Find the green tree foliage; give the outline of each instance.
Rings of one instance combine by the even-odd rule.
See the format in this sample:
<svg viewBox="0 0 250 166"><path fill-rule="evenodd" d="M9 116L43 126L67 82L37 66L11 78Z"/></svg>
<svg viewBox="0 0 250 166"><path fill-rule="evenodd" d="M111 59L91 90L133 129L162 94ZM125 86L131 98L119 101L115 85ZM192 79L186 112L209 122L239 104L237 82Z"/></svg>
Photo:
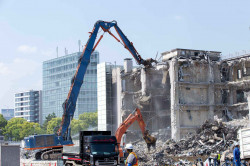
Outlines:
<svg viewBox="0 0 250 166"><path fill-rule="evenodd" d="M60 117L56 118L52 118L48 123L47 128L47 133L50 134L55 134L53 133L57 132L59 126L60 126L62 119L63 118L58 118Z"/></svg>
<svg viewBox="0 0 250 166"><path fill-rule="evenodd" d="M2 116L4 115L0 114L0 129L3 129L7 124L7 120Z"/></svg>
<svg viewBox="0 0 250 166"><path fill-rule="evenodd" d="M42 130L39 124L38 123L28 122L25 119L21 118L13 118L11 119L10 119L4 129L4 133L3 134L5 135L5 139L10 140L19 141L23 139L23 138L27 136L32 135L35 133L37 134L41 134L42 132Z"/></svg>
<svg viewBox="0 0 250 166"><path fill-rule="evenodd" d="M97 119L98 115L97 117L97 112L89 112L85 113L79 115L79 120L81 120L87 124L88 124L88 127L96 127L97 125Z"/></svg>
<svg viewBox="0 0 250 166"><path fill-rule="evenodd" d="M48 116L45 117L45 120L43 124L43 128L46 132L48 123L52 118L56 118L56 116L54 112L53 113L48 115Z"/></svg>
<svg viewBox="0 0 250 166"><path fill-rule="evenodd" d="M73 119L71 123L71 131L72 135L76 134L80 131L83 130L87 130L87 129L89 125L85 122L82 120Z"/></svg>
<svg viewBox="0 0 250 166"><path fill-rule="evenodd" d="M26 121L26 123L25 121L22 125L22 129L20 133L20 138L22 138L26 137L30 135L39 134L43 134L43 131L38 123L31 122L31 123Z"/></svg>

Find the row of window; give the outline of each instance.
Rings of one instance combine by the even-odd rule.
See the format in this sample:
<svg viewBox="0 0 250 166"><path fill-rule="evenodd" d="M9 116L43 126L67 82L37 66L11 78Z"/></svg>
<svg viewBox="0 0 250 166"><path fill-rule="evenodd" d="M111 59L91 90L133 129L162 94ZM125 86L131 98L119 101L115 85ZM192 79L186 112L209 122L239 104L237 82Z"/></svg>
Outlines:
<svg viewBox="0 0 250 166"><path fill-rule="evenodd" d="M53 75L46 77L44 77L44 82L48 82L48 81L50 82L54 80L62 79L68 77L73 77L75 75L75 71L71 71L71 72L62 73ZM88 74L95 75L97 74L97 70L95 69L90 69L92 70L87 70L85 74L90 75Z"/></svg>
<svg viewBox="0 0 250 166"><path fill-rule="evenodd" d="M50 62L44 62L43 66L44 68L48 68L56 66L67 63L72 62L73 62L77 61L80 55L80 53L75 53L67 56L70 56L66 58L67 57L62 57L62 59L53 60Z"/></svg>
<svg viewBox="0 0 250 166"><path fill-rule="evenodd" d="M38 116L38 112L34 113L36 112L30 111L32 112L15 112L15 116L21 116L25 115L34 116Z"/></svg>
<svg viewBox="0 0 250 166"><path fill-rule="evenodd" d="M36 102L25 102L21 103L15 103L16 108L17 107L21 106L25 106L32 105L37 106L39 104Z"/></svg>
<svg viewBox="0 0 250 166"><path fill-rule="evenodd" d="M82 87L81 85L81 90L91 90L96 91L97 89L97 87L96 83L83 83ZM43 86L44 90L44 94L46 94L47 92L45 91L48 91L53 88L55 88L55 87L52 83L52 85L50 84L45 85ZM68 92L70 87L71 86L66 86L68 87L62 87L60 91L62 93ZM50 93L49 91L48 94L49 93Z"/></svg>
<svg viewBox="0 0 250 166"><path fill-rule="evenodd" d="M25 107L15 108L15 111L19 111L32 110L38 111L38 107L30 106L29 107Z"/></svg>
<svg viewBox="0 0 250 166"><path fill-rule="evenodd" d="M60 79L65 79L67 77L73 77L75 73L75 71L71 71L73 72L69 72L57 74L46 77L44 77L44 82L49 82ZM96 75L97 73L97 69L90 69L92 70L87 70L85 74L87 74Z"/></svg>
<svg viewBox="0 0 250 166"><path fill-rule="evenodd" d="M62 57L62 59L57 59L50 62L44 62L43 66L44 68L48 68L64 64L72 62L78 61L79 57L80 57L81 53L76 53L68 55L68 57ZM99 59L99 54L98 52L94 52L91 56L91 61L97 61L98 63Z"/></svg>
<svg viewBox="0 0 250 166"><path fill-rule="evenodd" d="M43 81L44 88L42 89L47 90L45 86L47 85L51 85L48 87L70 87L71 83L71 80L69 79L60 80L56 81L49 81L48 83L48 79L44 78L44 83ZM97 80L97 79L96 75L92 76L91 76L87 75L89 76L84 77L84 82L83 80L84 85L86 83L96 84Z"/></svg>
<svg viewBox="0 0 250 166"><path fill-rule="evenodd" d="M30 97L25 97L21 98L16 98L15 101L17 102L30 100ZM32 99L33 99L33 98L32 97Z"/></svg>
<svg viewBox="0 0 250 166"><path fill-rule="evenodd" d="M64 72L68 70L76 70L76 69L78 65L78 63L73 63L75 64L70 64L62 66L57 67L50 69L42 71L45 72L42 74L46 75L44 76L53 74L57 73ZM91 69L91 65L92 66L96 67L97 66L97 62L91 62L89 67L87 68L90 69Z"/></svg>
<svg viewBox="0 0 250 166"><path fill-rule="evenodd" d="M44 74L46 75L51 74L49 75L56 73L64 72L68 70L71 70L76 69L76 68L78 64L76 63L72 64L70 64L58 67L53 68L48 70L44 70Z"/></svg>
<svg viewBox="0 0 250 166"><path fill-rule="evenodd" d="M37 96L39 95L39 92L25 92L23 93L19 93L15 94L15 97L28 96L34 96L32 95Z"/></svg>

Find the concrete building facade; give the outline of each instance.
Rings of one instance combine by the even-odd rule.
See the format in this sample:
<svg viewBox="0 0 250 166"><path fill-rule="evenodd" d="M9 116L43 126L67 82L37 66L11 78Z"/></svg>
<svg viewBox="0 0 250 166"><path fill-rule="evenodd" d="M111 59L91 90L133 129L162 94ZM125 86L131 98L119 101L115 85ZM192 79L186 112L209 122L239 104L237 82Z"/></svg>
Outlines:
<svg viewBox="0 0 250 166"><path fill-rule="evenodd" d="M117 113L117 127L136 107L140 109L148 128L151 132L163 130L164 137L178 140L190 133L194 133L198 127L207 120L213 120L215 116L225 121L240 118L248 114L247 100L244 92L249 91L250 87L250 71L249 55L233 59L221 60L220 52L216 51L211 51L184 49L176 49L162 53L162 60L156 64L151 68L146 68L142 67L126 71L118 69L113 69L112 74L113 106L113 111ZM134 132L141 132L139 127L136 123L129 128Z"/></svg>
<svg viewBox="0 0 250 166"><path fill-rule="evenodd" d="M63 111L62 104L66 99L71 86L71 80L75 73L78 64L78 60L82 52L75 52L77 53L70 54L43 62L43 104L42 102L43 108L43 122L45 119L45 117L54 112L57 117L62 117ZM86 112L93 112L97 111L97 65L99 62L99 53L95 51L92 53L89 65L86 72L81 88L76 105L76 110L73 118L78 118L79 114Z"/></svg>
<svg viewBox="0 0 250 166"><path fill-rule="evenodd" d="M117 66L110 63L105 62L97 65L97 89L98 117L98 130L101 131L110 131L114 134L116 130L117 125L115 125L117 122L117 113L113 111L112 107L113 103L112 84L112 69L117 68L122 68L122 66Z"/></svg>
<svg viewBox="0 0 250 166"><path fill-rule="evenodd" d="M15 117L18 118L23 118L27 120L28 122L32 122L39 123L40 115L42 110L41 99L42 101L41 95L42 91L30 90L31 91L27 91L16 93L15 96Z"/></svg>

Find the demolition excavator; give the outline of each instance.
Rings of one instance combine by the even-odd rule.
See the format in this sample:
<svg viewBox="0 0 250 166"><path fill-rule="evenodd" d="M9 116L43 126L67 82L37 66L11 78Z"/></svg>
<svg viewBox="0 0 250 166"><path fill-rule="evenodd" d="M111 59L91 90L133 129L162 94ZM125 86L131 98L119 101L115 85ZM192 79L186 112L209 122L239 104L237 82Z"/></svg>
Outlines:
<svg viewBox="0 0 250 166"><path fill-rule="evenodd" d="M118 26L116 21L109 22L103 21L97 21L95 24L83 51L78 61L78 64L76 72L71 82L71 87L69 92L67 98L63 104L63 110L62 121L59 129L56 134L38 135L34 135L24 138L24 149L30 151L35 150L35 158L44 160L57 159L62 153L63 144L64 145L72 146L73 144L71 137L71 133L70 124L73 118L76 106L78 95L80 91L87 68L89 64L91 55L103 37L104 33L108 33L112 36L119 42L131 53L138 65L143 65L146 67L150 67L152 63L157 61L150 59L146 60L142 59L140 55L137 51L133 45L124 34ZM110 31L113 26L115 30L118 33L119 39ZM104 32L97 41L97 43L96 39L100 29Z"/></svg>
<svg viewBox="0 0 250 166"><path fill-rule="evenodd" d="M146 130L146 125L143 119L140 109L136 108L120 125L117 130L115 135L116 137L119 149L119 151L120 159L122 160L125 158L124 151L123 147L124 149L125 141L121 146L121 141L122 137L126 132L129 127L136 121L137 121L141 130L143 137L143 138L147 144L148 148L149 151L150 147L150 146L155 147L156 141L157 139L149 134L148 130Z"/></svg>

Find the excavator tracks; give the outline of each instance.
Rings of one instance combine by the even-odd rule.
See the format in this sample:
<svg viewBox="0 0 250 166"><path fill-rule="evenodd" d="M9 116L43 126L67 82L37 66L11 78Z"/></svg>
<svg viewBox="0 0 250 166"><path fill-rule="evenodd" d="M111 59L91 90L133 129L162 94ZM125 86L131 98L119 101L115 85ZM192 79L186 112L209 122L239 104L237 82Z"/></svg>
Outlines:
<svg viewBox="0 0 250 166"><path fill-rule="evenodd" d="M62 157L62 148L57 148L55 149L47 149L37 153L35 158L38 160L56 160L61 157Z"/></svg>

